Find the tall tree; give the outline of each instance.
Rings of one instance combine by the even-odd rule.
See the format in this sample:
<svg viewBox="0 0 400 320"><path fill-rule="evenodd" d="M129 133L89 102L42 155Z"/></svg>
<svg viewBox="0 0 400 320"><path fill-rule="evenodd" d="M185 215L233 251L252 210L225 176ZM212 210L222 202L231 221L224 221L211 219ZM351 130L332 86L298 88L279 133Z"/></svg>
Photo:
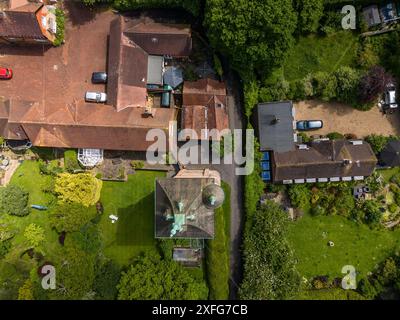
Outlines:
<svg viewBox="0 0 400 320"><path fill-rule="evenodd" d="M246 226L244 244L245 248L244 253L244 278L238 293L242 299L285 299L293 296L299 288L300 278L295 268L295 259L286 239L286 234L289 220L287 213L282 210L278 205L271 201L255 211Z"/></svg>
<svg viewBox="0 0 400 320"><path fill-rule="evenodd" d="M196 281L183 267L172 260L164 260L157 254L151 253L147 253L137 258L133 265L131 265L127 272L122 273L122 277L118 286L118 300L189 300L206 299L208 294L205 283Z"/></svg>
<svg viewBox="0 0 400 320"><path fill-rule="evenodd" d="M298 14L298 28L299 32L303 33L307 33L316 32L319 26L319 22L323 14L323 9L324 7L323 0L297 0L293 3L295 3L295 8Z"/></svg>
<svg viewBox="0 0 400 320"><path fill-rule="evenodd" d="M372 103L385 91L386 87L389 83L394 83L394 79L390 74L386 73L384 68L380 66L374 66L363 76L361 77L359 91L359 97L361 103Z"/></svg>
<svg viewBox="0 0 400 320"><path fill-rule="evenodd" d="M213 47L229 58L233 67L240 72L242 77L248 76L255 72L264 76L274 67L280 65L294 42L292 35L296 27L297 16L293 9L292 0L266 0L262 1L252 0L207 0L205 7L205 17L204 24L207 30L208 36Z"/></svg>

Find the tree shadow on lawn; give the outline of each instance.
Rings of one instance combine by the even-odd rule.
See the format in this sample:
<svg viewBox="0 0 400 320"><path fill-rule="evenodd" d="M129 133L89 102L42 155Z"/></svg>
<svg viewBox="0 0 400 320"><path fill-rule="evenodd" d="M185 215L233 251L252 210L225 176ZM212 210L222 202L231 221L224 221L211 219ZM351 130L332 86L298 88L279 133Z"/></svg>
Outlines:
<svg viewBox="0 0 400 320"><path fill-rule="evenodd" d="M154 193L151 193L133 205L126 208L118 209L118 216L116 236L116 245L127 245L150 246L154 245Z"/></svg>

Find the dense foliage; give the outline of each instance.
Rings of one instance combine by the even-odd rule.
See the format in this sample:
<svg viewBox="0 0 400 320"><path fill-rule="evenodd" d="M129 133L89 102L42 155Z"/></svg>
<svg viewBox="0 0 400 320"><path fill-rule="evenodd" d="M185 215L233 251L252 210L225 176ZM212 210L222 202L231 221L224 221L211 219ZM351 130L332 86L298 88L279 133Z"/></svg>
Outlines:
<svg viewBox="0 0 400 320"><path fill-rule="evenodd" d="M56 180L54 190L57 195L60 202L74 203L78 203L83 205L87 207L94 204L98 201L100 197L100 193L102 185L102 181L96 178L91 174L87 173L73 174L63 173L59 174Z"/></svg>
<svg viewBox="0 0 400 320"><path fill-rule="evenodd" d="M206 253L206 266L209 289L209 299L216 300L229 300L229 284L230 270L229 265L230 239L229 235L230 229L229 230L230 208L230 191L228 185L223 185L225 194L225 200L223 206L215 210L215 237L211 240L207 240Z"/></svg>
<svg viewBox="0 0 400 320"><path fill-rule="evenodd" d="M272 202L267 203L256 210L250 219L245 235L244 242L244 278L239 291L239 294L242 299L284 299L292 297L299 290L300 279L295 267L295 259L286 239L286 234L289 221L287 213L282 210L278 205Z"/></svg>
<svg viewBox="0 0 400 320"><path fill-rule="evenodd" d="M319 27L319 22L322 17L324 4L323 0L294 0L294 6L298 15L298 31L301 33L305 33L316 32Z"/></svg>
<svg viewBox="0 0 400 320"><path fill-rule="evenodd" d="M179 300L183 299L190 300L203 299L207 298L208 291L204 283L197 282L183 267L172 260L167 260L163 259L157 254L149 252L137 258L127 271L122 273L121 279L118 287L118 300Z"/></svg>
<svg viewBox="0 0 400 320"><path fill-rule="evenodd" d="M23 190L19 187L14 185L8 185L7 187L0 189L0 213L6 213L12 215L20 216L24 216L28 215L30 211L28 205L29 194Z"/></svg>
<svg viewBox="0 0 400 320"><path fill-rule="evenodd" d="M95 217L97 213L93 208L88 208L78 203L60 203L51 210L50 216L50 220L53 227L59 232L70 232L77 231Z"/></svg>
<svg viewBox="0 0 400 320"><path fill-rule="evenodd" d="M384 68L380 66L374 66L364 75L362 77L360 81L359 94L359 98L362 104L368 104L373 102L381 95L382 95L385 90L387 85L395 82L392 76L386 72Z"/></svg>
<svg viewBox="0 0 400 320"><path fill-rule="evenodd" d="M292 35L296 28L297 15L293 9L292 2L288 0L277 1L271 0L266 0L262 2L254 0L207 0L205 7L205 16L204 23L212 46L219 51L230 60L231 66L238 71L244 77L252 77L253 72L264 76L280 63L284 59L294 42Z"/></svg>

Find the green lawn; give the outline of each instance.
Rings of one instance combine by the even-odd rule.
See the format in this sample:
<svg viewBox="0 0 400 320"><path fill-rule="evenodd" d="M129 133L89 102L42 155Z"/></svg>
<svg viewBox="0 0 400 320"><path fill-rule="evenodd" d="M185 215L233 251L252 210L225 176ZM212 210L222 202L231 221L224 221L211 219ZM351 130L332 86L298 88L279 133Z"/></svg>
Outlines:
<svg viewBox="0 0 400 320"><path fill-rule="evenodd" d="M398 167L394 167L396 168L386 169L378 170L378 171L382 176L385 182L388 183L389 183L392 176L398 173L400 173L400 168Z"/></svg>
<svg viewBox="0 0 400 320"><path fill-rule="evenodd" d="M165 176L164 172L142 171L137 171L135 175L130 175L127 182L110 182L104 181L101 196L101 201L104 207L104 212L99 223L100 230L102 231L104 243L104 251L106 255L115 261L121 266L127 265L131 259L143 251L149 249L154 249L156 244L154 237L154 194L155 178ZM110 213L116 215L120 218L116 223L112 224L109 218Z"/></svg>
<svg viewBox="0 0 400 320"><path fill-rule="evenodd" d="M289 231L288 238L298 260L297 268L301 275L309 278L319 275L327 275L331 278L342 276L341 270L344 265L353 265L357 271L364 275L373 270L375 266L388 256L396 245L400 245L400 229L395 231L379 230L371 230L365 225L361 225L339 216L323 216L313 217L307 214L299 220L291 224ZM334 241L334 248L327 245L328 241Z"/></svg>
<svg viewBox="0 0 400 320"><path fill-rule="evenodd" d="M58 234L50 227L48 216L48 211L41 211L32 209L29 215L25 217L20 217L7 215L3 215L0 220L0 223L4 223L12 226L16 234L12 241L13 249L8 255L18 255L26 248L25 239L23 235L24 230L29 224L33 223L44 228L45 234L45 245L43 245L43 252L50 261L54 253L59 249ZM51 181L52 177L40 174L39 163L36 161L25 160L17 169L11 179L10 183L18 186L29 192L29 205L34 204L44 205L47 206L55 198L51 194L45 193L41 190Z"/></svg>
<svg viewBox="0 0 400 320"><path fill-rule="evenodd" d="M319 71L331 72L342 66L352 66L356 60L357 49L358 45L358 36L348 31L342 31L331 35L323 37L316 35L310 35L306 37L301 37L298 42L292 50L283 66L283 75L287 81L291 81L304 78L307 74Z"/></svg>

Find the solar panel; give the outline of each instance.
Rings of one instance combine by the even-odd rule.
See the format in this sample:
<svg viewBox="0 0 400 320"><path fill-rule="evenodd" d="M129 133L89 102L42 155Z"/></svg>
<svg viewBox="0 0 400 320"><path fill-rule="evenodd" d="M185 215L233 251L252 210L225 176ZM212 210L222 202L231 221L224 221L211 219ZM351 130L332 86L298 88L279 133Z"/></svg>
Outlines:
<svg viewBox="0 0 400 320"><path fill-rule="evenodd" d="M263 152L263 155L262 160L269 160L270 159L269 154L269 152Z"/></svg>
<svg viewBox="0 0 400 320"><path fill-rule="evenodd" d="M261 161L261 166L263 171L269 171L270 169L270 162L268 161L263 161L262 163Z"/></svg>
<svg viewBox="0 0 400 320"><path fill-rule="evenodd" d="M269 171L263 171L262 174L262 180L265 181L270 181L271 179L271 175Z"/></svg>

